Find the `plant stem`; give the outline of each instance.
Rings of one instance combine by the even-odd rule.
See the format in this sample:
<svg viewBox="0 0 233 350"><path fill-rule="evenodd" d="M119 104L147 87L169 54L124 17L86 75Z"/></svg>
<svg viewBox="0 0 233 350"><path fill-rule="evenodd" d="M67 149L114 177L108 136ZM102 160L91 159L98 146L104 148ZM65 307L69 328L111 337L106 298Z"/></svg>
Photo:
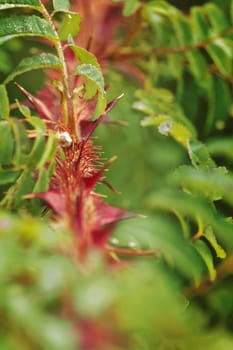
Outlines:
<svg viewBox="0 0 233 350"><path fill-rule="evenodd" d="M152 54L159 55L167 55L187 52L192 50L204 48L218 40L225 36L223 35L229 34L233 32L233 26L231 26L231 27L215 36L213 36L207 39L194 44L190 44L185 46L171 47L158 47L152 48L149 50L139 50L135 49L135 50L130 49L130 50L126 52L124 47L121 44L116 51L111 54L110 53L110 58L112 58L116 60L123 59L138 58L142 58L148 56ZM123 50L120 49L123 47Z"/></svg>
<svg viewBox="0 0 233 350"><path fill-rule="evenodd" d="M158 250L154 249L136 249L120 247L114 247L110 245L106 245L105 248L105 250L109 253L113 253L121 255L136 257L137 256L149 256L156 257L156 256L159 252Z"/></svg>
<svg viewBox="0 0 233 350"><path fill-rule="evenodd" d="M54 40L54 45L61 63L62 67L62 73L63 91L62 102L64 110L64 124L69 127L72 131L74 130L73 109L72 97L71 94L69 85L68 72L64 54L63 49L57 30L53 21L52 18L44 5L43 5L41 0L39 0L40 2L41 8L41 12L44 18L48 21L52 28L55 34L56 38L55 42Z"/></svg>

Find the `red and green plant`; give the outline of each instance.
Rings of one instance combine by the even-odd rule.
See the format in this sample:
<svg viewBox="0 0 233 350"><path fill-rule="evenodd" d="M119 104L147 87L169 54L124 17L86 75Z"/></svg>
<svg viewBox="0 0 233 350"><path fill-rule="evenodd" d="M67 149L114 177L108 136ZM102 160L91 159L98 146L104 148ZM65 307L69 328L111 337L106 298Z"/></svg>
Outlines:
<svg viewBox="0 0 233 350"><path fill-rule="evenodd" d="M1 264L0 343L3 349L11 350L44 349L54 350L187 349L230 349L233 343L231 322L233 313L232 284L232 187L232 115L233 5L232 0L204 2L200 5L175 1L57 0L0 0L0 73L2 81L0 88L0 205L0 260Z"/></svg>

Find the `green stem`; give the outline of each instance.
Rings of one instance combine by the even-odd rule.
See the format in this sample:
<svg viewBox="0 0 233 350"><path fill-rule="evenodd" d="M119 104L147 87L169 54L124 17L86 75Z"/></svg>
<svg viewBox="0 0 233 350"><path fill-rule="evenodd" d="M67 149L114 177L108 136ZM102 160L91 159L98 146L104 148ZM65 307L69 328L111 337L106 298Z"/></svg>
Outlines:
<svg viewBox="0 0 233 350"><path fill-rule="evenodd" d="M44 18L48 21L52 28L55 34L56 38L55 42L54 40L54 45L61 63L62 67L62 73L63 91L62 102L64 110L64 124L74 130L73 109L72 97L71 94L69 85L68 72L62 45L56 28L51 16L50 15L45 7L40 0L41 10L41 12Z"/></svg>

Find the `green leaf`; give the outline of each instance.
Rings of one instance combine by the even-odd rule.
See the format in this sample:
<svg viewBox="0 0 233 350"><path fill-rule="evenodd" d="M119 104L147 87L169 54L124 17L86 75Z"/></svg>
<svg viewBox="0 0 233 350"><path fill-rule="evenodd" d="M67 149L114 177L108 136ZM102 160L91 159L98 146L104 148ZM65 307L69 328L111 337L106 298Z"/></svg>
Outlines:
<svg viewBox="0 0 233 350"><path fill-rule="evenodd" d="M201 83L202 83L204 79L204 83L207 75L207 71L208 67L204 57L203 56L199 51L200 50L190 50L185 54L188 59L188 61L190 65L189 67L196 80Z"/></svg>
<svg viewBox="0 0 233 350"><path fill-rule="evenodd" d="M49 23L45 20L35 15L31 16L19 15L21 16L13 16L2 18L0 20L0 45L7 41L11 39L24 36L26 37L35 36L39 36L47 39L53 41L57 40L56 36L52 28Z"/></svg>
<svg viewBox="0 0 233 350"><path fill-rule="evenodd" d="M218 258L222 259L226 258L226 253L225 251L220 245L217 241L216 237L211 226L208 226L205 230L204 234L205 238L206 238L214 249Z"/></svg>
<svg viewBox="0 0 233 350"><path fill-rule="evenodd" d="M203 259L207 267L211 281L214 281L216 277L216 271L214 265L213 257L210 250L204 242L200 240L198 240L194 242L193 245L196 249Z"/></svg>
<svg viewBox="0 0 233 350"><path fill-rule="evenodd" d="M34 175L32 171L30 170L25 170L19 177L14 185L7 194L4 200L8 201L8 206L12 206L12 205L16 207L20 204L23 199L22 197L27 194L32 192L34 181Z"/></svg>
<svg viewBox="0 0 233 350"><path fill-rule="evenodd" d="M211 24L215 32L215 34L223 31L229 27L229 24L225 15L221 9L222 8L220 8L214 4L210 3L208 3L204 5L204 9L205 9Z"/></svg>
<svg viewBox="0 0 233 350"><path fill-rule="evenodd" d="M37 136L44 135L44 134L46 130L46 125L44 121L38 117L30 116L28 116L27 119L28 122L35 128L37 132Z"/></svg>
<svg viewBox="0 0 233 350"><path fill-rule="evenodd" d="M21 166L25 164L26 163L28 148L29 150L29 141L24 126L19 120L15 119L11 119L10 121L14 137L14 144L15 148L14 153L13 162L15 166Z"/></svg>
<svg viewBox="0 0 233 350"><path fill-rule="evenodd" d="M224 80L218 77L212 76L209 81L208 92L208 101L209 107L205 127L207 132L217 128L223 129L226 121L229 114L229 110L231 102L231 92L228 83Z"/></svg>
<svg viewBox="0 0 233 350"><path fill-rule="evenodd" d="M114 238L113 242L117 242L117 247L130 247L130 243L140 249L150 249L150 248L158 250L170 261L183 273L190 279L191 278L199 279L201 274L200 271L204 266L199 256L195 250L182 236L180 231L176 225L172 225L171 221L165 220L159 215L155 214L146 220L136 219L131 219L130 222L126 220L119 223L119 225L114 232ZM154 229L156 226L156 234L154 234Z"/></svg>
<svg viewBox="0 0 233 350"><path fill-rule="evenodd" d="M191 14L194 28L193 33L196 43L207 40L209 37L209 26L206 20L205 14L202 7L197 7L195 6L191 8Z"/></svg>
<svg viewBox="0 0 233 350"><path fill-rule="evenodd" d="M0 85L0 119L7 119L9 116L10 110L9 106L9 102L7 93L6 89L4 85Z"/></svg>
<svg viewBox="0 0 233 350"><path fill-rule="evenodd" d="M169 17L172 15L179 13L179 11L173 6L165 1L163 1L157 0L159 1L154 1L147 3L143 6L143 11L147 12L147 16L148 15L152 13L152 17L154 14L158 14L164 16Z"/></svg>
<svg viewBox="0 0 233 350"><path fill-rule="evenodd" d="M14 183L17 179L20 173L20 171L16 170L10 170L0 169L0 185L6 185L4 184Z"/></svg>
<svg viewBox="0 0 233 350"><path fill-rule="evenodd" d="M68 11L70 7L70 5L69 0L53 0L53 6L55 11L64 11L62 10Z"/></svg>
<svg viewBox="0 0 233 350"><path fill-rule="evenodd" d="M129 16L133 14L138 9L140 5L140 1L138 0L126 0L123 11L123 15L125 16Z"/></svg>
<svg viewBox="0 0 233 350"><path fill-rule="evenodd" d="M97 89L101 92L102 95L104 95L104 79L102 74L101 71L91 64L82 64L76 68L75 73L84 77L90 80L95 84Z"/></svg>
<svg viewBox="0 0 233 350"><path fill-rule="evenodd" d="M37 0L0 0L0 10L15 8L19 7L23 7L35 9L39 9L40 7L40 2Z"/></svg>
<svg viewBox="0 0 233 350"><path fill-rule="evenodd" d="M81 64L90 64L94 66L99 70L101 69L96 57L92 53L81 47L72 44L67 47L71 48L75 55L76 59L78 59L79 60Z"/></svg>
<svg viewBox="0 0 233 350"><path fill-rule="evenodd" d="M169 135L173 137L176 141L180 143L185 147L187 147L188 142L193 136L190 130L184 125L180 123L173 120L172 117L164 115L157 115L154 117L148 117L142 120L141 125L143 126L147 126L154 125L158 126L158 130L161 134L166 136Z"/></svg>
<svg viewBox="0 0 233 350"><path fill-rule="evenodd" d="M51 161L54 157L56 153L57 139L57 138L54 134L50 134L47 139L44 151L40 160L37 166L39 167L37 168L42 168L46 163Z"/></svg>
<svg viewBox="0 0 233 350"><path fill-rule="evenodd" d="M49 184L50 178L48 170L49 169L43 168L39 171L39 174L38 179L37 179L34 187L33 188L33 193L42 192L44 192L48 190L48 186Z"/></svg>
<svg viewBox="0 0 233 350"><path fill-rule="evenodd" d="M76 68L74 73L82 76L87 79L91 80L102 95L106 94L105 93L104 88L104 79L102 74L101 71L91 64L82 64Z"/></svg>
<svg viewBox="0 0 233 350"><path fill-rule="evenodd" d="M151 116L142 121L142 125L145 126L154 124L159 126L162 122L163 124L159 130L162 134L166 135L174 131L174 137L177 136L177 140L185 145L187 137L194 138L196 137L196 131L192 123L185 116L182 111L180 107L176 102L173 95L170 90L162 89L148 88L148 89L136 91L136 95L139 100L134 103L133 106L136 110L139 110Z"/></svg>
<svg viewBox="0 0 233 350"><path fill-rule="evenodd" d="M229 137L225 137L220 137L212 138L207 141L207 146L209 153L213 156L223 156L230 160L232 163L233 159L233 151L232 153L233 145L233 140L231 136Z"/></svg>
<svg viewBox="0 0 233 350"><path fill-rule="evenodd" d="M184 46L193 44L193 30L191 21L183 16L179 14L178 14L171 19L180 45Z"/></svg>
<svg viewBox="0 0 233 350"><path fill-rule="evenodd" d="M157 213L158 209L161 210L171 212L177 212L181 215L192 218L194 222L199 218L205 223L207 223L211 225L219 238L227 245L229 249L233 249L232 233L233 227L232 223L222 218L222 216L217 214L215 209L208 199L203 196L193 196L189 194L182 192L179 190L172 190L162 189L151 194L146 198L145 203L146 208L153 210ZM228 195L232 203L232 198L231 193L228 188Z"/></svg>
<svg viewBox="0 0 233 350"><path fill-rule="evenodd" d="M231 0L230 9L230 15L231 23L233 23L233 0Z"/></svg>
<svg viewBox="0 0 233 350"><path fill-rule="evenodd" d="M189 140L188 145L188 150L189 156L194 167L206 169L213 167L215 167L215 163L214 162L211 158L207 149L205 145L199 141L195 140Z"/></svg>
<svg viewBox="0 0 233 350"><path fill-rule="evenodd" d="M96 93L97 90L98 92L97 110L95 111L95 115L99 115L103 113L105 109L106 103L104 87L104 79L102 74L101 71L91 64L82 64L76 68L75 73L79 75L84 77L86 80L86 86L87 98L92 98Z"/></svg>
<svg viewBox="0 0 233 350"><path fill-rule="evenodd" d="M45 146L45 137L43 136L37 136L37 137L33 145L33 147L31 153L28 155L27 164L26 164L28 169L33 170L36 168L38 168L38 165L44 152Z"/></svg>
<svg viewBox="0 0 233 350"><path fill-rule="evenodd" d="M34 174L31 170L26 170L21 173L21 174L17 179L16 181L10 188L1 202L1 206L9 209L14 207L15 209L19 206L23 199L23 196L27 194L32 192L34 181Z"/></svg>
<svg viewBox="0 0 233 350"><path fill-rule="evenodd" d="M24 73L32 70L50 68L56 69L60 69L61 68L61 64L59 58L51 54L43 53L42 54L31 56L33 57L28 57L23 59L18 65L12 73L8 76L4 82L6 84L12 80L17 76Z"/></svg>
<svg viewBox="0 0 233 350"><path fill-rule="evenodd" d="M80 28L81 17L78 13L67 11L68 12L63 12L64 15L63 20L58 30L59 39L64 41L67 40L69 36L74 37L75 37L79 34Z"/></svg>
<svg viewBox="0 0 233 350"><path fill-rule="evenodd" d="M181 79L184 68L183 59L183 55L179 54L175 54L171 55L168 55L168 61L169 67L171 74L174 78L179 80Z"/></svg>
<svg viewBox="0 0 233 350"><path fill-rule="evenodd" d="M13 153L14 147L14 143L12 131L9 123L7 122L9 121L0 121L0 136L1 134L0 141L0 164L4 165L8 165L12 163Z"/></svg>
<svg viewBox="0 0 233 350"><path fill-rule="evenodd" d="M212 59L216 66L219 70L222 75L227 76L231 76L232 72L232 54L231 49L227 48L222 39L215 40L215 43L207 45L206 49L209 55Z"/></svg>
<svg viewBox="0 0 233 350"><path fill-rule="evenodd" d="M200 195L201 194L205 196L211 200L211 201L215 201L223 198L225 194L226 189L229 185L229 182L227 178L225 178L227 171L225 167L220 167L202 170L203 169L196 169L190 166L183 166L179 168L175 172L171 177L172 181L174 181L179 187L180 183L184 189L189 193L196 195Z"/></svg>

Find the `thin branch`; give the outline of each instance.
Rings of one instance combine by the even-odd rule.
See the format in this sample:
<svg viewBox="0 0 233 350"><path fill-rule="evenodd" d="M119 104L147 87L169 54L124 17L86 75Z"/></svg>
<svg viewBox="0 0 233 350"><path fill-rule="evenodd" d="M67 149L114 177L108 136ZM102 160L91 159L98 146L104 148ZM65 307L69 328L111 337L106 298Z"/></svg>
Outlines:
<svg viewBox="0 0 233 350"><path fill-rule="evenodd" d="M204 277L200 284L197 287L195 286L188 287L185 291L185 295L189 298L190 298L197 295L204 295L208 293L211 288L215 285L221 280L228 275L232 275L233 273L233 255L231 255L223 261L222 264L219 265L216 270L216 277L214 281L210 281L209 277Z"/></svg>
<svg viewBox="0 0 233 350"><path fill-rule="evenodd" d="M184 53L188 51L200 48L204 48L215 41L222 38L225 35L229 33L233 32L233 26L232 26L222 33L219 34L206 40L200 41L199 43L176 47L164 47L158 48L158 47L150 49L151 50L130 50L129 52L125 52L125 46L122 51L121 49L120 49L114 52L109 57L114 59L119 60L119 58L123 59L136 58L140 58L151 55L151 54L162 55L167 55L179 53Z"/></svg>
<svg viewBox="0 0 233 350"><path fill-rule="evenodd" d="M134 257L139 256L148 256L155 257L158 255L159 251L155 249L138 249L130 248L118 247L114 247L110 245L106 245L105 248L106 251L111 254L112 253L128 256Z"/></svg>
<svg viewBox="0 0 233 350"><path fill-rule="evenodd" d="M56 28L51 16L50 15L41 0L39 0L40 2L41 8L41 12L45 19L48 21L52 28L54 32L56 37L56 41L54 43L57 53L62 65L62 79L64 88L63 95L64 119L64 124L69 125L72 129L73 125L73 109L71 95L70 91L69 84L68 72L64 54L62 45Z"/></svg>

